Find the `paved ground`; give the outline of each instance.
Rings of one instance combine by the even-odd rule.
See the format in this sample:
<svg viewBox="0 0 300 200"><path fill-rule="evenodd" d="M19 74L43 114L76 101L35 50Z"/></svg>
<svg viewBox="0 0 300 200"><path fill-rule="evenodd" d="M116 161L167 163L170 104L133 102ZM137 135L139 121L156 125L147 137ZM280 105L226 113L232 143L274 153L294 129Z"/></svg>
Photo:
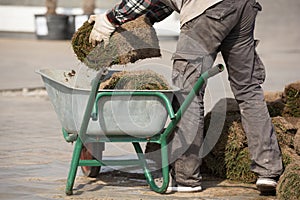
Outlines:
<svg viewBox="0 0 300 200"><path fill-rule="evenodd" d="M34 71L41 68L62 69L75 69L80 65L74 56L69 41L40 41L33 39L29 39L10 37L0 38L0 88L1 92L0 99L0 199L148 199L231 199L276 199L272 196L268 197L260 196L254 185L245 185L204 177L203 185L204 191L200 193L159 195L149 189L139 169L131 168L132 173L118 173L104 167L103 174L95 179L85 178L79 171L75 184L73 196L68 197L64 195L64 189L70 162L73 146L65 142L60 131L61 127L50 102L44 90L36 90L44 86L40 77ZM264 10L258 17L256 36L262 41L258 49L261 56L266 65L268 75L264 86L265 90L274 91L282 90L286 84L300 79L300 69L298 65L300 60L299 10L300 5L298 0L279 1L275 4L266 0L261 0ZM207 94L208 103L206 107L208 111L218 99L231 95L227 80L226 72L209 82ZM175 48L175 40L160 41L164 56L161 60L149 60L150 65L163 66L164 73L168 74L171 66L169 59ZM126 157L132 150L127 144L122 144L126 154L112 150L114 146L110 146L105 156ZM146 65L143 61L139 65ZM222 62L220 57L217 62ZM284 15L278 17L279 13Z"/></svg>
<svg viewBox="0 0 300 200"><path fill-rule="evenodd" d="M73 196L65 196L64 191L73 146L65 142L60 131L60 125L49 101L46 96L38 92L24 94L15 92L5 94L0 96L0 118L1 122L0 135L0 155L1 159L0 168L0 199L10 200L17 199L97 199L105 200L145 199L203 199L208 200L212 199L219 200L228 199L232 200L245 199L262 199L271 200L275 197L264 197L260 196L254 185L233 183L226 181L204 177L203 185L204 191L197 193L182 194L178 193L164 195L160 195L150 190L140 169L134 167L128 168L119 168L120 172L113 171L113 169L105 168L96 179L88 178L84 177L79 169L75 183ZM107 146L107 156L118 158L124 158L129 156L123 152L117 152L113 150L114 145ZM130 148L125 143L122 148L130 154Z"/></svg>

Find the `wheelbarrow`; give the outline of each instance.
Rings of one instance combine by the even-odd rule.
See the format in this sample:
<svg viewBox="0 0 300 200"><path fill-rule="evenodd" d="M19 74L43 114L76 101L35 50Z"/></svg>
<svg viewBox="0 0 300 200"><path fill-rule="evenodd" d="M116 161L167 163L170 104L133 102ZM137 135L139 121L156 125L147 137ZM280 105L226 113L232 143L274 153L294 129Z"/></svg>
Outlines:
<svg viewBox="0 0 300 200"><path fill-rule="evenodd" d="M135 165L139 166L143 169L145 177L151 189L158 193L164 193L168 187L169 179L169 173L167 140L168 136L173 132L181 117L193 100L207 79L215 75L224 70L223 64L218 64L201 75L176 113L174 111L172 107L172 99L175 92L181 92L176 89L172 90L124 90L99 90L100 83L106 79L112 72L104 68L97 72L80 72L80 77L75 79L75 71L69 72L61 70L40 70L36 72L42 76L47 92L62 126L63 136L67 142L75 142L74 148L65 191L66 195L72 195L74 183L78 167L80 166L85 176L93 177L98 176L101 166L116 166ZM161 186L156 186L140 143L156 143L160 145L163 182ZM105 143L112 143L124 142L131 142L137 155L137 159L112 160L102 159L102 153Z"/></svg>

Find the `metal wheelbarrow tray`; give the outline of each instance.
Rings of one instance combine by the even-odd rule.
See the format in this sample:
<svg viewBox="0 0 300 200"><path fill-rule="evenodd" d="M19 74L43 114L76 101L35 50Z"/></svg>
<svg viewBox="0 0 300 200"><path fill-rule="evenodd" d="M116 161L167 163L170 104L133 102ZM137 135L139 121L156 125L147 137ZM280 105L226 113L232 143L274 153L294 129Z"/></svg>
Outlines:
<svg viewBox="0 0 300 200"><path fill-rule="evenodd" d="M138 91L143 93L138 96L129 95L135 91L131 90L101 90L97 92L102 95L96 107L100 110L99 115L99 119L90 120L86 134L91 135L125 135L142 136L151 136L151 134L160 132L164 126L167 119L167 112L161 98L154 95L142 95L146 93L162 92L170 101L175 90L149 91ZM91 90L91 80L96 77L96 72L91 70L82 70L76 73L73 69L74 76L70 76L71 70L63 70L44 69L37 71L42 77L50 100L54 108L60 123L67 133L77 134L79 132L85 110ZM107 76L108 77L115 71L111 71ZM98 114L95 109L93 115ZM123 94L122 96L118 94Z"/></svg>
<svg viewBox="0 0 300 200"><path fill-rule="evenodd" d="M74 148L72 159L65 191L67 195L73 194L73 188L78 166L81 166L83 173L88 176L93 177L97 176L101 166L118 165L138 165L143 168L146 179L152 190L159 193L165 193L169 182L169 174L167 144L167 139L169 135L175 128L181 117L203 85L208 78L218 73L225 68L221 65L217 65L206 72L202 74L177 112L175 114L171 104L173 95L178 90L148 91L98 90L100 83L111 74L105 75L102 70L98 72L90 71L70 72L62 70L50 70L48 69L36 71L42 76L47 92L62 126L63 134L67 142L76 142ZM163 183L160 187L155 184L139 142L151 142L160 144L161 151ZM138 159L124 160L102 160L103 144L106 142L128 142L132 143L137 154ZM169 115L170 122L166 124Z"/></svg>

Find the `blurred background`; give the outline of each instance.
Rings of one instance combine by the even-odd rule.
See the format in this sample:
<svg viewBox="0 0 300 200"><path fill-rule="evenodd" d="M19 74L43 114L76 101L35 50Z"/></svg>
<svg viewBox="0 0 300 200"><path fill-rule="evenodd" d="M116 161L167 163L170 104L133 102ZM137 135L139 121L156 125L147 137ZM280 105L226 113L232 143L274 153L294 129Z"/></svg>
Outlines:
<svg viewBox="0 0 300 200"><path fill-rule="evenodd" d="M69 27L73 33L82 23L87 17L83 15L88 15L94 13L101 13L108 9L112 7L120 1L116 0L73 0L69 1L65 0L0 0L0 13L1 19L5 19L0 21L0 31L2 31L2 36L6 31L9 36L12 33L23 33L23 36L32 37L34 32L40 39L45 33L43 25L43 21L40 17L46 14L55 15L67 15L69 18L69 26L76 26L74 27ZM159 27L163 27L163 29L169 29L170 31L169 35L174 34L179 32L179 27L178 16L173 15L164 22L159 25Z"/></svg>

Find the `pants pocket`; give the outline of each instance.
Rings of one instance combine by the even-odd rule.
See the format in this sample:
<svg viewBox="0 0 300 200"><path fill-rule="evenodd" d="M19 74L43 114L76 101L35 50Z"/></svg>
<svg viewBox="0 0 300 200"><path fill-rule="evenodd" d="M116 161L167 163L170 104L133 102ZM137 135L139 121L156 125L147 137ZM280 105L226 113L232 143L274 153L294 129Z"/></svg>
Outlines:
<svg viewBox="0 0 300 200"><path fill-rule="evenodd" d="M195 56L188 55L189 59L187 57L185 60L184 56L177 54L176 53L173 57L174 62L172 74L172 78L173 84L179 88L184 92L187 92L191 91L194 85L200 76L201 74L201 70L202 66L203 58L195 55Z"/></svg>

